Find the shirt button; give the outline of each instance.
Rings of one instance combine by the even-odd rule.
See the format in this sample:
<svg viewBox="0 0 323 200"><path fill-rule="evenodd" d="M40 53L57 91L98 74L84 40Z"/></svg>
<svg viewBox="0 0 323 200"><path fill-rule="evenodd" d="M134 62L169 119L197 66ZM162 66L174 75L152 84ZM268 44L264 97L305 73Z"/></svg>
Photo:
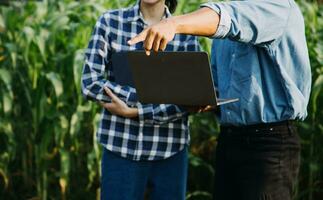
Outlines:
<svg viewBox="0 0 323 200"><path fill-rule="evenodd" d="M236 57L235 56L234 52L232 55L232 58Z"/></svg>

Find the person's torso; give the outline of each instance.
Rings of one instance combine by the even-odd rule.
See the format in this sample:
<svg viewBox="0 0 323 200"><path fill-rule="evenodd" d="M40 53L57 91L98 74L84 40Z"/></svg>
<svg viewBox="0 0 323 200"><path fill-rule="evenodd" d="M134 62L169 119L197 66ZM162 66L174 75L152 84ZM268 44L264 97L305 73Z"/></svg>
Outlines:
<svg viewBox="0 0 323 200"><path fill-rule="evenodd" d="M305 36L304 24L302 14L295 3L291 10L290 18L282 37L278 39L269 45L259 46L232 41L228 39L222 40L214 40L213 44L212 61L215 67L214 74L219 92L220 98L239 98L238 102L228 104L221 106L221 124L243 125L270 122L274 122L291 119L303 119L308 115L306 111L310 93L311 81L311 72Z"/></svg>
<svg viewBox="0 0 323 200"><path fill-rule="evenodd" d="M134 160L157 160L167 158L182 150L189 142L188 120L187 116L174 121L161 124L155 124L142 122L137 118L126 118L110 114L107 110L103 109L102 111L100 124L97 134L99 142L109 150L123 157ZM147 26L139 14L139 7L137 3L134 7L109 11L104 14L109 29L107 34L108 50L109 54L106 69L107 79L113 82L115 80L112 68L111 55L116 52L126 51L143 50L143 43L139 43L133 46L128 46L127 41L141 32ZM197 49L197 38L192 36L176 35L173 41L169 42L165 51L193 51Z"/></svg>

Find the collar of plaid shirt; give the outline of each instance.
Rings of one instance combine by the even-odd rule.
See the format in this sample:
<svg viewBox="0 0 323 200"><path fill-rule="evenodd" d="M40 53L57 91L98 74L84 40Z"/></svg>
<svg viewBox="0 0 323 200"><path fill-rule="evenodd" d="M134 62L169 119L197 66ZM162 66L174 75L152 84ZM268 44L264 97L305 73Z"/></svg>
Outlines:
<svg viewBox="0 0 323 200"><path fill-rule="evenodd" d="M146 26L147 24L144 19L141 11L140 10L140 0L137 0L136 4L131 8L131 15L130 15L124 20L128 22L133 21L140 21L144 23ZM168 7L165 4L165 13L162 19L168 18L172 16L170 12Z"/></svg>

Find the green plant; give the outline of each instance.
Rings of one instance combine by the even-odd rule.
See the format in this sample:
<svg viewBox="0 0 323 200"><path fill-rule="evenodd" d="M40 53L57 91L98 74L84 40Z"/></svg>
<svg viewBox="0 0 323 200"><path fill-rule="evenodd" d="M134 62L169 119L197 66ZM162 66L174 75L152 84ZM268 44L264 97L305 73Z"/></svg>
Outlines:
<svg viewBox="0 0 323 200"><path fill-rule="evenodd" d="M36 196L46 199L60 196L64 200L71 187L76 188L79 183L84 184L84 190L89 190L98 178L98 162L100 155L97 143L93 140L94 124L98 120L96 107L90 103L84 103L80 93L80 77L83 60L83 52L93 27L88 24L94 24L98 14L104 12L104 6L101 2L49 1L42 2L13 3L8 7L1 7L0 23L1 27L1 69L0 82L1 86L0 103L1 120L0 125L1 148L1 173L3 180L1 192L3 196L10 199L15 198L19 199ZM85 179L77 182L69 180L73 176L80 173ZM14 191L18 193L9 193L5 191Z"/></svg>
<svg viewBox="0 0 323 200"><path fill-rule="evenodd" d="M26 199L34 197L41 199L94 199L98 197L99 185L101 148L95 140L95 133L99 117L99 109L95 104L84 101L80 93L80 79L83 62L83 53L88 41L95 22L99 15L108 9L132 5L136 0L90 0L86 1L60 0L45 0L41 2L34 1L10 3L8 7L0 7L0 195L1 199ZM323 149L321 145L323 141L322 101L323 71L323 5L315 1L310 2L298 0L304 14L306 26L306 32L313 75L313 87L309 110L309 116L305 122L299 123L302 142L302 162L301 171L295 194L295 199L314 200L323 198L323 170ZM195 115L190 118L191 128L190 169L187 199L193 200L201 199L205 200L211 198L214 172L214 154L219 126L213 113ZM197 8L204 0L180 0L176 14L188 12ZM201 42L203 49L210 52L211 40L203 38Z"/></svg>
<svg viewBox="0 0 323 200"><path fill-rule="evenodd" d="M323 150L321 144L323 140L323 123L322 119L323 115L323 97L322 93L323 85L323 14L323 5L316 1L311 2L301 1L299 3L304 15L306 30L307 41L312 69L312 76L313 82L310 103L308 111L309 113L308 118L303 122L299 123L300 130L300 134L302 141L302 162L297 191L295 195L295 199L304 199L313 200L322 198L323 192L323 161L322 156Z"/></svg>

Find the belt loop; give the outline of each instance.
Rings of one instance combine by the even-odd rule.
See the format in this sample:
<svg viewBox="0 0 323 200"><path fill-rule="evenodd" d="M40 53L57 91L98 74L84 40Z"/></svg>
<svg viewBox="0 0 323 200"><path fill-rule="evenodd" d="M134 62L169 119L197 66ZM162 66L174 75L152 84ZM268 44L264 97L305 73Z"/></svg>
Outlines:
<svg viewBox="0 0 323 200"><path fill-rule="evenodd" d="M227 130L227 134L230 138L232 136L232 132L233 132L231 128L228 128Z"/></svg>
<svg viewBox="0 0 323 200"><path fill-rule="evenodd" d="M292 135L292 124L290 120L287 120L288 132L289 130L288 135Z"/></svg>

